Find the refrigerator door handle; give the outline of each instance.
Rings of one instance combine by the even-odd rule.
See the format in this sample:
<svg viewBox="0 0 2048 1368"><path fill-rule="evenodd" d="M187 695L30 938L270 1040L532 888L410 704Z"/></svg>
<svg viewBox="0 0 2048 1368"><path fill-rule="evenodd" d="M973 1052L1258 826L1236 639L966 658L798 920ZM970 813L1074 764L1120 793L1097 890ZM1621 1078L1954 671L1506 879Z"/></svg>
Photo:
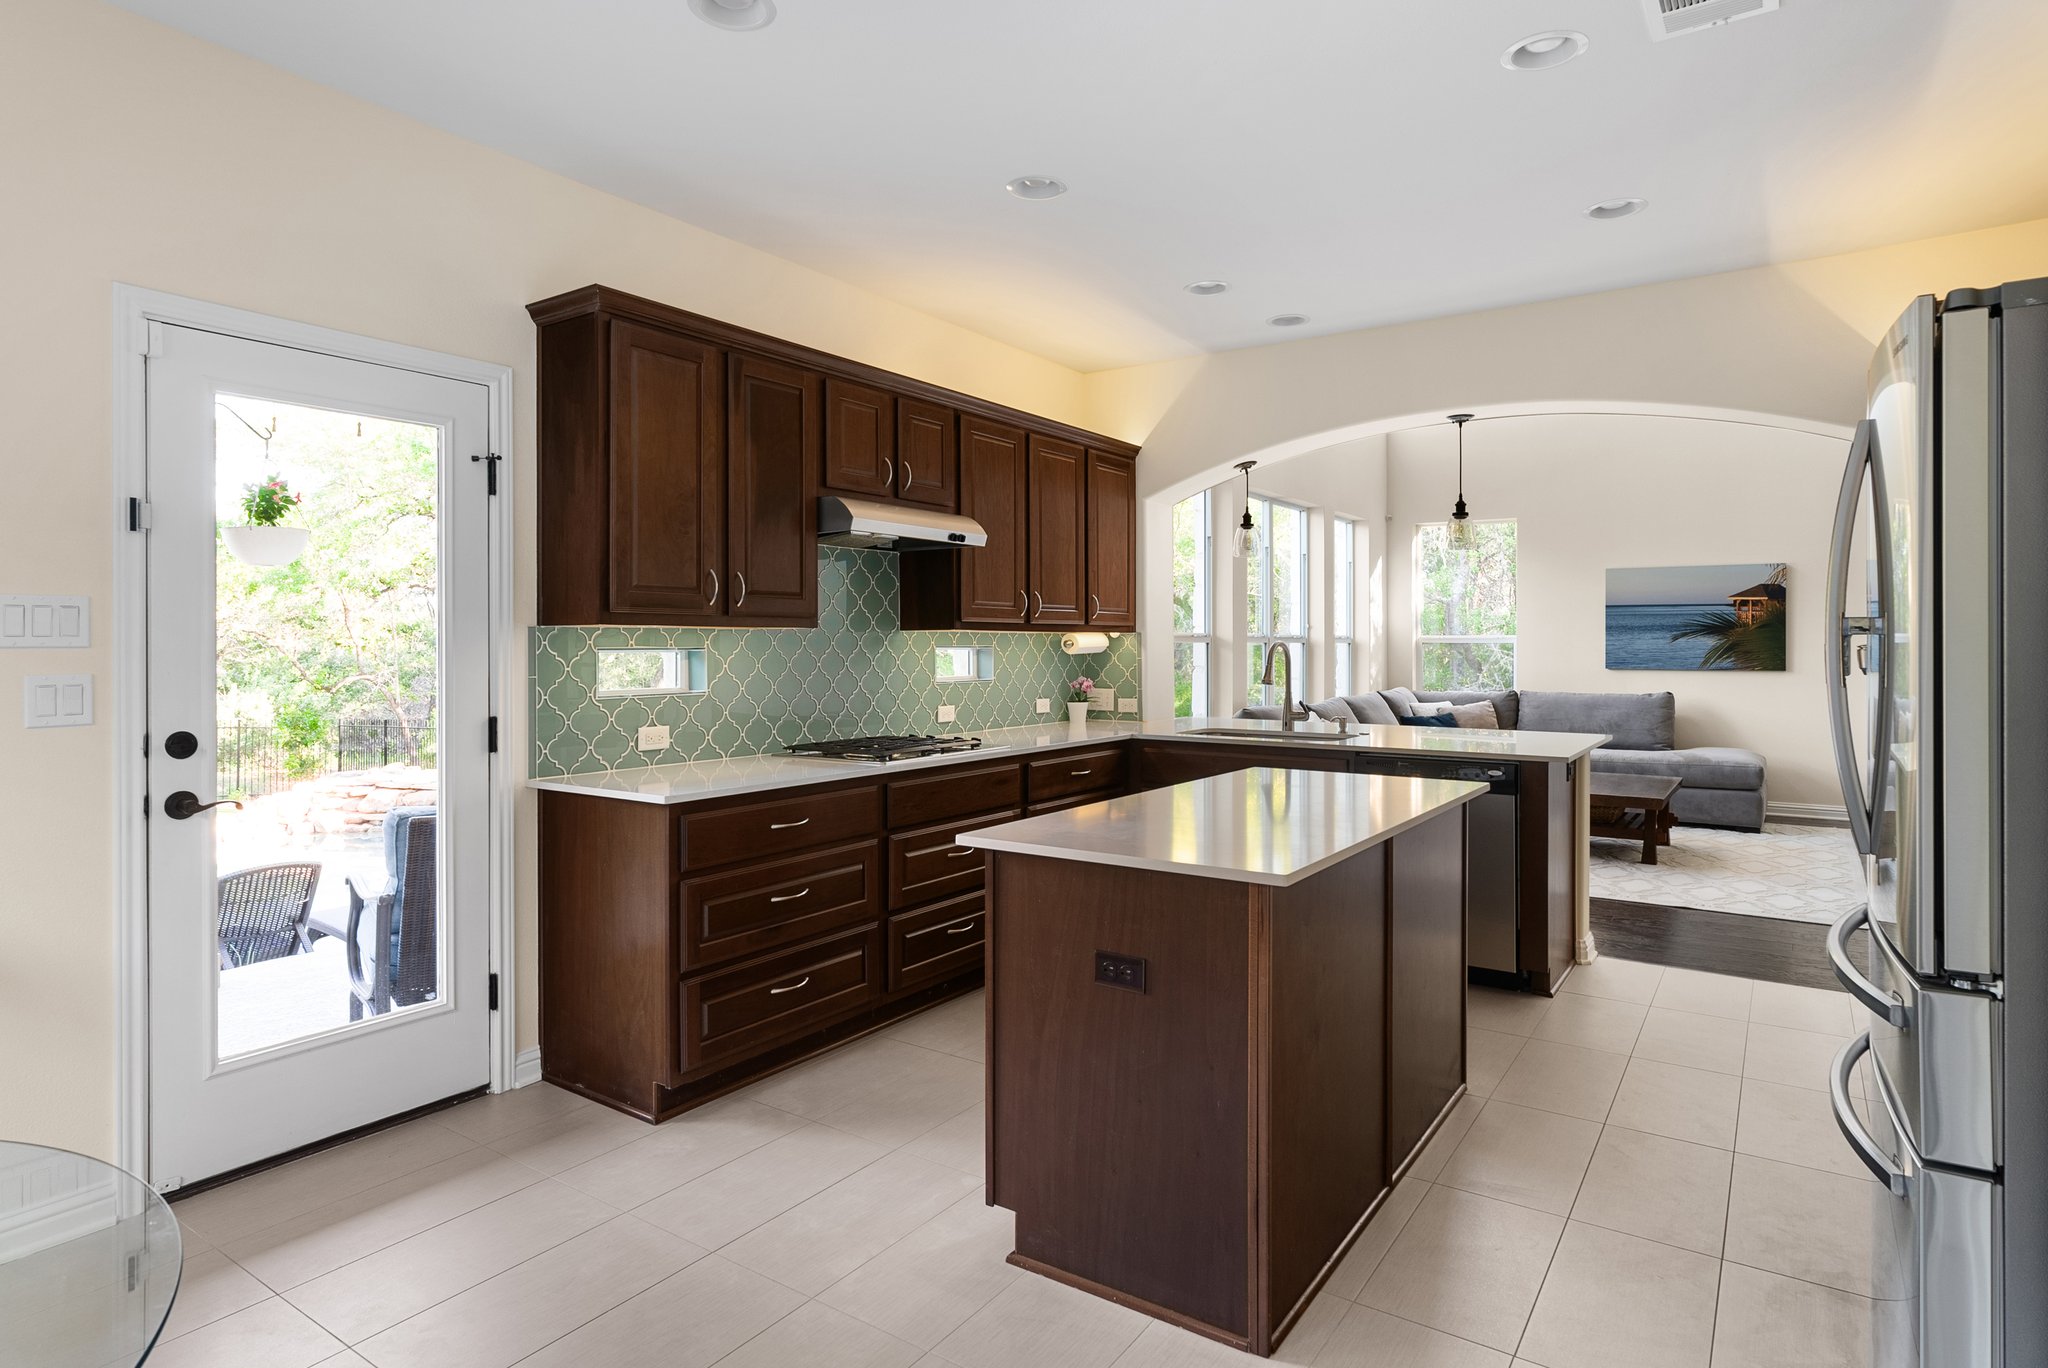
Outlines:
<svg viewBox="0 0 2048 1368"><path fill-rule="evenodd" d="M1847 946L1848 939L1858 929L1868 927L1870 913L1867 904L1856 907L1833 924L1826 936L1826 949L1836 977L1847 991L1867 1008L1895 1028L1905 1030L1908 1025L1907 1007L1899 997L1879 987L1857 968ZM1872 929L1869 933L1874 936L1882 933Z"/></svg>
<svg viewBox="0 0 2048 1368"><path fill-rule="evenodd" d="M1830 1071L1829 1088L1834 1116L1838 1126L1851 1148L1872 1173L1895 1197L1910 1196L1911 1181L1908 1174L1896 1167L1871 1136L1856 1113L1849 1097L1849 1079L1860 1059L1871 1047L1870 1034L1866 1031L1844 1046L1835 1057Z"/></svg>
<svg viewBox="0 0 2048 1368"><path fill-rule="evenodd" d="M1872 509L1881 614L1877 619L1839 615L1828 622L1823 659L1830 662L1827 689L1829 714L1839 780L1854 842L1860 854L1872 854L1879 805L1882 801L1892 733L1893 688L1887 652L1882 649L1883 634L1888 631L1891 551L1881 469L1875 458L1875 423L1867 418L1857 425L1839 496L1830 555L1828 589L1829 615L1839 614L1847 593L1857 505L1866 473L1872 484ZM1875 637L1881 645L1878 654L1879 698L1869 775L1859 774L1850 722L1848 684L1852 638Z"/></svg>

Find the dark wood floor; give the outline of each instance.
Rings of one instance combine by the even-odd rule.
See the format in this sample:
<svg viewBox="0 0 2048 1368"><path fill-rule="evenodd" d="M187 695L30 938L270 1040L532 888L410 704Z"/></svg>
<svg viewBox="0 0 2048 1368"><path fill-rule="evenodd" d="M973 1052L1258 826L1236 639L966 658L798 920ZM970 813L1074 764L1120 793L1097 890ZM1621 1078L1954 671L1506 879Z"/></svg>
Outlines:
<svg viewBox="0 0 2048 1368"><path fill-rule="evenodd" d="M1595 898L1591 900L1591 924L1598 953L1619 958L1819 988L1839 989L1824 948L1828 926L1704 910ZM1865 952L1865 933L1859 930L1850 943L1853 960L1860 963Z"/></svg>

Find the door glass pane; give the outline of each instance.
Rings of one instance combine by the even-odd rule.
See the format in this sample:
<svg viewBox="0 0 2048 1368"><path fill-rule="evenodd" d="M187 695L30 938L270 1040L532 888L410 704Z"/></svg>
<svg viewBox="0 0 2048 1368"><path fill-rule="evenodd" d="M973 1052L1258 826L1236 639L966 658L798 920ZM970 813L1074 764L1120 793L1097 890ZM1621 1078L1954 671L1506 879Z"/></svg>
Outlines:
<svg viewBox="0 0 2048 1368"><path fill-rule="evenodd" d="M226 1059L434 1001L440 996L442 919L437 878L438 563L436 506L439 428L222 393L215 407L216 796L242 804L213 813L217 875L218 1055Z"/></svg>

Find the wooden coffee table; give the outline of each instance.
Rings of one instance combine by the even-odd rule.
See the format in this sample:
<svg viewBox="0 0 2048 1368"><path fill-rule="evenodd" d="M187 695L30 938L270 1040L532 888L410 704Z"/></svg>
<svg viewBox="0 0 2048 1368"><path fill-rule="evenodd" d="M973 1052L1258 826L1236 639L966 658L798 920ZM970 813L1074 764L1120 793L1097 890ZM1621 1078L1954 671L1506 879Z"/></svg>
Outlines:
<svg viewBox="0 0 2048 1368"><path fill-rule="evenodd" d="M1594 772L1589 789L1592 836L1642 841L1641 864L1657 864L1657 847L1670 845L1670 830L1674 822L1669 803L1682 781L1668 777Z"/></svg>

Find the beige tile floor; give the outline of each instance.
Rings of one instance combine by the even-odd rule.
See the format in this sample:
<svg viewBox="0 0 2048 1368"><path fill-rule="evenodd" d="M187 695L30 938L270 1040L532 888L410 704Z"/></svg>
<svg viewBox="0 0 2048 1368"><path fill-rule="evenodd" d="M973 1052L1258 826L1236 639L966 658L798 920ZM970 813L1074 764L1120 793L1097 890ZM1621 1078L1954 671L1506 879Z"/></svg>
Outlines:
<svg viewBox="0 0 2048 1368"><path fill-rule="evenodd" d="M976 993L654 1129L544 1085L484 1098L174 1205L188 1235L187 1279L153 1368L501 1368L506 1365L930 1368L1204 1368L1247 1361L1223 1347L1010 1267L1011 1217L982 1203L982 1000ZM1902 1275L1870 1237L1883 1191L1851 1162L1828 1117L1824 1068L1854 1022L1846 996L1608 960L1578 971L1555 1001L1473 990L1471 1092L1338 1269L1274 1361L1323 1368L1742 1368L1869 1364L1872 1318L1895 1310Z"/></svg>

